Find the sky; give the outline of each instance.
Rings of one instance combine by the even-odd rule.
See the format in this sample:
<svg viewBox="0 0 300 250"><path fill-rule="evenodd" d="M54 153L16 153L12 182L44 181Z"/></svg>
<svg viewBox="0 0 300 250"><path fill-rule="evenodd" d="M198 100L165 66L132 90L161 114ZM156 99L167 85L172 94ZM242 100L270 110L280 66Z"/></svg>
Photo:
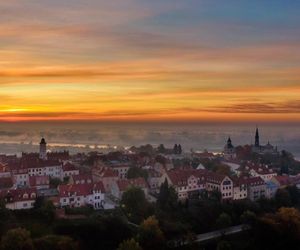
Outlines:
<svg viewBox="0 0 300 250"><path fill-rule="evenodd" d="M75 121L208 121L277 121L300 122L300 1L288 0L147 0L12 0L0 2L0 121L47 121L68 120Z"/></svg>

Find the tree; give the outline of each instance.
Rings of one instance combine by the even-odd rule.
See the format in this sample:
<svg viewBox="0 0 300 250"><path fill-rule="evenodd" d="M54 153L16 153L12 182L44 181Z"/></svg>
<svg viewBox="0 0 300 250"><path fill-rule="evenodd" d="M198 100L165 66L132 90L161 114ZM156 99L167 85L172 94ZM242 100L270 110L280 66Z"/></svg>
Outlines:
<svg viewBox="0 0 300 250"><path fill-rule="evenodd" d="M166 152L166 148L165 148L164 144L160 144L157 149L157 152L161 154L164 154Z"/></svg>
<svg viewBox="0 0 300 250"><path fill-rule="evenodd" d="M292 206L296 206L299 205L300 201L300 192L298 188L294 185L293 186L289 186L285 189L288 191L290 198L291 204Z"/></svg>
<svg viewBox="0 0 300 250"><path fill-rule="evenodd" d="M138 223L147 216L149 205L145 197L145 195L143 191L139 188L135 187L132 187L123 193L121 201L121 206L124 210L129 220L132 222Z"/></svg>
<svg viewBox="0 0 300 250"><path fill-rule="evenodd" d="M178 145L176 143L173 148L173 154L178 154Z"/></svg>
<svg viewBox="0 0 300 250"><path fill-rule="evenodd" d="M295 208L290 208L282 207L274 214L267 214L257 220L257 221L253 226L252 232L254 233L255 240L259 245L254 249L269 249L270 245L270 242L272 242L273 249L293 249L300 244L300 212Z"/></svg>
<svg viewBox="0 0 300 250"><path fill-rule="evenodd" d="M159 226L158 220L153 216L152 216L143 221L143 222L140 226L138 235L138 239L141 245L145 250L162 249L164 245L164 236Z"/></svg>
<svg viewBox="0 0 300 250"><path fill-rule="evenodd" d="M220 164L216 165L213 169L213 171L217 173L217 174L224 175L229 175L231 174L231 170L229 166L223 164Z"/></svg>
<svg viewBox="0 0 300 250"><path fill-rule="evenodd" d="M216 224L219 229L223 229L228 227L231 226L232 222L231 217L226 213L221 213L217 219Z"/></svg>
<svg viewBox="0 0 300 250"><path fill-rule="evenodd" d="M280 227L286 234L294 234L294 238L295 237L298 239L300 239L300 212L295 208L291 208L281 207L276 214L276 219L278 223L279 221Z"/></svg>
<svg viewBox="0 0 300 250"><path fill-rule="evenodd" d="M222 196L221 192L217 190L214 190L210 192L209 195L209 200L213 201L217 203L220 203L222 198Z"/></svg>
<svg viewBox="0 0 300 250"><path fill-rule="evenodd" d="M285 189L278 189L275 195L275 201L277 205L277 207L291 206L291 198L289 192Z"/></svg>
<svg viewBox="0 0 300 250"><path fill-rule="evenodd" d="M50 186L54 188L57 188L59 184L60 186L62 183L62 181L58 178L50 178Z"/></svg>
<svg viewBox="0 0 300 250"><path fill-rule="evenodd" d="M230 250L232 249L231 244L227 241L220 241L217 246L217 250Z"/></svg>
<svg viewBox="0 0 300 250"><path fill-rule="evenodd" d="M148 172L145 170L141 168L136 167L133 167L129 168L129 169L127 173L127 177L128 179L132 179L140 177L144 177L142 178L147 179L148 177Z"/></svg>
<svg viewBox="0 0 300 250"><path fill-rule="evenodd" d="M35 249L42 250L77 250L78 248L78 244L73 240L69 237L65 236L49 235L48 235L41 238L34 240L34 243Z"/></svg>
<svg viewBox="0 0 300 250"><path fill-rule="evenodd" d="M177 154L182 154L182 149L181 144L179 144L177 150Z"/></svg>
<svg viewBox="0 0 300 250"><path fill-rule="evenodd" d="M256 214L254 212L247 210L240 216L240 222L244 224L248 224L251 225L255 222L256 218Z"/></svg>
<svg viewBox="0 0 300 250"><path fill-rule="evenodd" d="M139 244L139 243L134 240L136 239L131 238L133 239L126 240L121 243L120 244L118 248L118 250L142 250L142 249Z"/></svg>
<svg viewBox="0 0 300 250"><path fill-rule="evenodd" d="M49 201L44 201L42 205L39 210L39 213L43 219L49 223L53 221L55 218L55 207L52 202L53 201L47 200Z"/></svg>
<svg viewBox="0 0 300 250"><path fill-rule="evenodd" d="M25 229L20 228L16 228L16 229L9 230L2 238L1 243L1 249L4 250L32 250L33 248L33 243L31 237L30 232Z"/></svg>
<svg viewBox="0 0 300 250"><path fill-rule="evenodd" d="M157 206L158 204L159 208L165 211L170 211L175 209L178 203L178 198L176 192L173 187L169 187L167 179L165 179L164 183L161 185L160 190L157 201Z"/></svg>

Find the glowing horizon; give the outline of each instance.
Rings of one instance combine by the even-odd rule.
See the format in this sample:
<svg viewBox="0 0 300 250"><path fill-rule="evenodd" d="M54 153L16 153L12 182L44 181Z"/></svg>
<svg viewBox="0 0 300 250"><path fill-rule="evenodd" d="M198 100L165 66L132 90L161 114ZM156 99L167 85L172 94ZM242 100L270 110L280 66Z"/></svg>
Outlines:
<svg viewBox="0 0 300 250"><path fill-rule="evenodd" d="M184 1L176 0L157 1L135 0L118 0L113 2L90 0L86 1L48 0L37 1L30 0L22 4L20 0L0 3L0 96L0 121L161 121L275 121L300 122L300 33L298 28L300 3L293 1L272 1L272 5L262 1L235 1L193 0Z"/></svg>

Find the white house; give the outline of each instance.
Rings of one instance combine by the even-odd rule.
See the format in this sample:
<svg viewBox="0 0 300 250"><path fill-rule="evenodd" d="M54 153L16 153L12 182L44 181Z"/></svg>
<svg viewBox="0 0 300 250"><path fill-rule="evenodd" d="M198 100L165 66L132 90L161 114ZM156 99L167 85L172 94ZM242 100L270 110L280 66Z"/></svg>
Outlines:
<svg viewBox="0 0 300 250"><path fill-rule="evenodd" d="M18 189L4 190L0 191L0 197L4 200L6 208L11 210L28 209L33 208L36 200L37 194L37 192L35 188L21 188L23 189Z"/></svg>
<svg viewBox="0 0 300 250"><path fill-rule="evenodd" d="M206 188L209 192L210 191L216 190L220 192L223 200L228 199L232 199L234 198L233 185L233 181L227 176L221 175L214 173L211 172L207 177L206 180Z"/></svg>
<svg viewBox="0 0 300 250"><path fill-rule="evenodd" d="M95 209L99 209L103 208L104 203L105 193L104 187L102 182L97 182L99 183L81 184L76 184L60 185L58 186L59 196L59 203L61 207L81 207L85 206L90 205Z"/></svg>
<svg viewBox="0 0 300 250"><path fill-rule="evenodd" d="M65 179L63 178L73 176L75 175L79 175L79 169L76 168L72 163L68 162L62 166L62 168L61 175L62 173L61 179Z"/></svg>

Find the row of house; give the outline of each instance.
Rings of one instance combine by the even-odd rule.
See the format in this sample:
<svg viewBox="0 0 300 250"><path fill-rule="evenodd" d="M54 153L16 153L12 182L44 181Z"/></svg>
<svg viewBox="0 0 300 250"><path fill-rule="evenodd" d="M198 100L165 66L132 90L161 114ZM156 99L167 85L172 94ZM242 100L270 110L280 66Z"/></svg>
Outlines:
<svg viewBox="0 0 300 250"><path fill-rule="evenodd" d="M179 169L168 171L160 177L160 184L166 180L167 180L169 184L173 186L178 195L179 199L183 200L188 198L195 193L198 193L202 191L206 191L209 193L215 190L219 191L223 200L239 200L247 198L254 201L263 198L273 198L278 188L284 187L288 185L296 184L296 178L292 178L287 176L278 176L274 174L266 173L263 174L270 175L268 178L263 178L259 175L235 177L218 174L205 170L186 169L188 170Z"/></svg>

